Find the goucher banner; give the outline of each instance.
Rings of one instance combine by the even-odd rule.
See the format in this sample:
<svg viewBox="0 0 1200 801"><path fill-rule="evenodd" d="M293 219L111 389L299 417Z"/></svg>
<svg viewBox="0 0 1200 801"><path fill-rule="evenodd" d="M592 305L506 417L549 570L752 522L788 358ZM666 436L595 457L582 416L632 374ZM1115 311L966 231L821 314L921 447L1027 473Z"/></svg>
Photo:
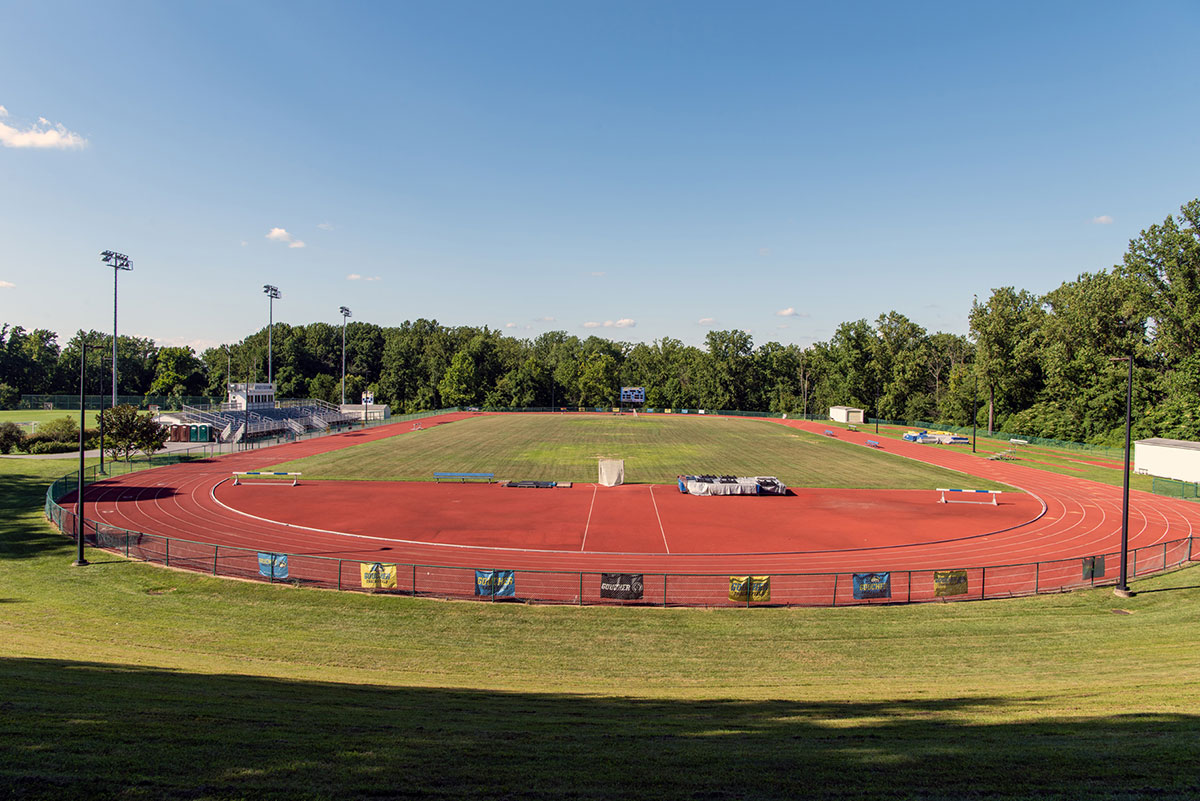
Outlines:
<svg viewBox="0 0 1200 801"><path fill-rule="evenodd" d="M968 591L967 570L947 570L945 571L934 571L935 596L948 596L966 594Z"/></svg>
<svg viewBox="0 0 1200 801"><path fill-rule="evenodd" d="M770 576L730 576L728 597L730 601L753 602L769 602L771 597Z"/></svg>
<svg viewBox="0 0 1200 801"><path fill-rule="evenodd" d="M360 563L361 584L362 588L386 589L397 589L397 565L377 563Z"/></svg>

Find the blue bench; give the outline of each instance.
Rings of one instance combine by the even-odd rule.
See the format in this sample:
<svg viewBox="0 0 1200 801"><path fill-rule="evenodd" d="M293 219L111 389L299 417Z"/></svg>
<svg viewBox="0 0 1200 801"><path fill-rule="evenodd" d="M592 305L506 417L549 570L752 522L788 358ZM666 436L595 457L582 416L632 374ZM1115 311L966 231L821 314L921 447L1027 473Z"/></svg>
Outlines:
<svg viewBox="0 0 1200 801"><path fill-rule="evenodd" d="M472 473L450 472L434 472L435 482L439 483L444 479L449 480L456 479L463 483L470 481L485 481L490 484L494 479L494 473Z"/></svg>
<svg viewBox="0 0 1200 801"><path fill-rule="evenodd" d="M873 440L867 440L866 443L869 446L875 448L881 448L880 442Z"/></svg>

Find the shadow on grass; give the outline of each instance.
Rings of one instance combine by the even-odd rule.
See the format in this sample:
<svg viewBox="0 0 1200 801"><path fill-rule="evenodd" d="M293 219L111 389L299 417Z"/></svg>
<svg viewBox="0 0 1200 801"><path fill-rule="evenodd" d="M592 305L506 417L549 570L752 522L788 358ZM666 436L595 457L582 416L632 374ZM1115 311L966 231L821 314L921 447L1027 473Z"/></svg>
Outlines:
<svg viewBox="0 0 1200 801"><path fill-rule="evenodd" d="M44 502L45 493L51 482L43 476L18 472L6 472L0 479L0 560L29 558L41 555L59 553L66 554L72 547L69 541L60 537L52 536L42 527L29 524L29 516L22 513L41 508Z"/></svg>
<svg viewBox="0 0 1200 801"><path fill-rule="evenodd" d="M48 659L4 659L0 661L0 743L0 785L18 798L397 798L580 799L891 798L1194 798L1200 791L1200 716L1147 714L1055 719L1007 715L1014 723L988 717L1006 699L962 698L896 702L668 701L556 694L344 685L228 675L205 675Z"/></svg>

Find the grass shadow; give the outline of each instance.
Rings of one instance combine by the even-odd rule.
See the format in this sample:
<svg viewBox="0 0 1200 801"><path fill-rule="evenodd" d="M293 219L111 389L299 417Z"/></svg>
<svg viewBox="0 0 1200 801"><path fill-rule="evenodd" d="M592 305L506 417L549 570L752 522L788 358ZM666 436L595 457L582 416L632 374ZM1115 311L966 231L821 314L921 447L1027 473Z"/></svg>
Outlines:
<svg viewBox="0 0 1200 801"><path fill-rule="evenodd" d="M0 777L12 798L364 798L639 799L950 798L1194 798L1200 789L1200 716L1154 713L1057 719L989 720L987 710L1008 700L983 698L840 702L633 699L559 694L338 684L231 675L205 675L128 665L110 665L54 659L0 659L0 684L7 689L0 705Z"/></svg>

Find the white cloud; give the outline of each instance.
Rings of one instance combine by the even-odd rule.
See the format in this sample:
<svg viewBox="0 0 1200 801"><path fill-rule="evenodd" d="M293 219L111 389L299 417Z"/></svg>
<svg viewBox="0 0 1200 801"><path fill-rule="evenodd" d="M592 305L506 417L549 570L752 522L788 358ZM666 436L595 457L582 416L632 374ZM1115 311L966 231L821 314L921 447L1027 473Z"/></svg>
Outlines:
<svg viewBox="0 0 1200 801"><path fill-rule="evenodd" d="M789 328L789 324L785 323L783 323L776 325L777 329L785 329Z"/></svg>
<svg viewBox="0 0 1200 801"><path fill-rule="evenodd" d="M768 256L772 255L772 249L768 247L761 247L758 252L760 256Z"/></svg>
<svg viewBox="0 0 1200 801"><path fill-rule="evenodd" d="M13 288L17 285L8 281L0 280L0 288ZM4 107L0 106L0 110Z"/></svg>
<svg viewBox="0 0 1200 801"><path fill-rule="evenodd" d="M585 322L582 327L589 328L628 328L637 326L636 321L631 318L623 318L615 321L609 320L601 322L593 321Z"/></svg>
<svg viewBox="0 0 1200 801"><path fill-rule="evenodd" d="M775 312L775 316L786 317L796 316L797 314L796 310L792 306Z"/></svg>
<svg viewBox="0 0 1200 801"><path fill-rule="evenodd" d="M317 223L317 228L326 231L330 231L334 229L334 226L330 223L327 222Z"/></svg>
<svg viewBox="0 0 1200 801"><path fill-rule="evenodd" d="M556 318L552 316L544 316L536 319L535 318L535 322L547 323L551 323L556 322Z"/></svg>
<svg viewBox="0 0 1200 801"><path fill-rule="evenodd" d="M1111 216L1107 215L1101 215L1094 218L1090 221L1094 224L1103 225L1108 225L1112 224L1114 220Z"/></svg>
<svg viewBox="0 0 1200 801"><path fill-rule="evenodd" d="M354 273L346 275L346 280L355 281L363 280L366 281L381 281L381 276L367 276L365 277L360 274Z"/></svg>
<svg viewBox="0 0 1200 801"><path fill-rule="evenodd" d="M194 339L180 336L170 337L163 337L151 336L157 346L162 347L191 347L198 355L208 348L217 347L224 343L209 339Z"/></svg>
<svg viewBox="0 0 1200 801"><path fill-rule="evenodd" d="M56 149L78 149L87 146L87 140L79 134L70 131L60 123L53 123L43 117L39 117L37 123L22 130L0 122L0 144L6 147L15 148ZM0 118L7 118L10 112L4 107L0 105Z"/></svg>
<svg viewBox="0 0 1200 801"><path fill-rule="evenodd" d="M248 246L248 242L244 240L243 239L240 243L241 246L244 247Z"/></svg>
<svg viewBox="0 0 1200 801"><path fill-rule="evenodd" d="M607 274L603 271L594 271L589 274L593 277L603 277Z"/></svg>
<svg viewBox="0 0 1200 801"><path fill-rule="evenodd" d="M511 329L516 328L518 327L516 323L514 322L507 322L504 327L507 329Z"/></svg>
<svg viewBox="0 0 1200 801"><path fill-rule="evenodd" d="M302 248L306 247L306 243L297 239L285 229L277 227L270 230L266 236L269 240L287 243L289 248Z"/></svg>

